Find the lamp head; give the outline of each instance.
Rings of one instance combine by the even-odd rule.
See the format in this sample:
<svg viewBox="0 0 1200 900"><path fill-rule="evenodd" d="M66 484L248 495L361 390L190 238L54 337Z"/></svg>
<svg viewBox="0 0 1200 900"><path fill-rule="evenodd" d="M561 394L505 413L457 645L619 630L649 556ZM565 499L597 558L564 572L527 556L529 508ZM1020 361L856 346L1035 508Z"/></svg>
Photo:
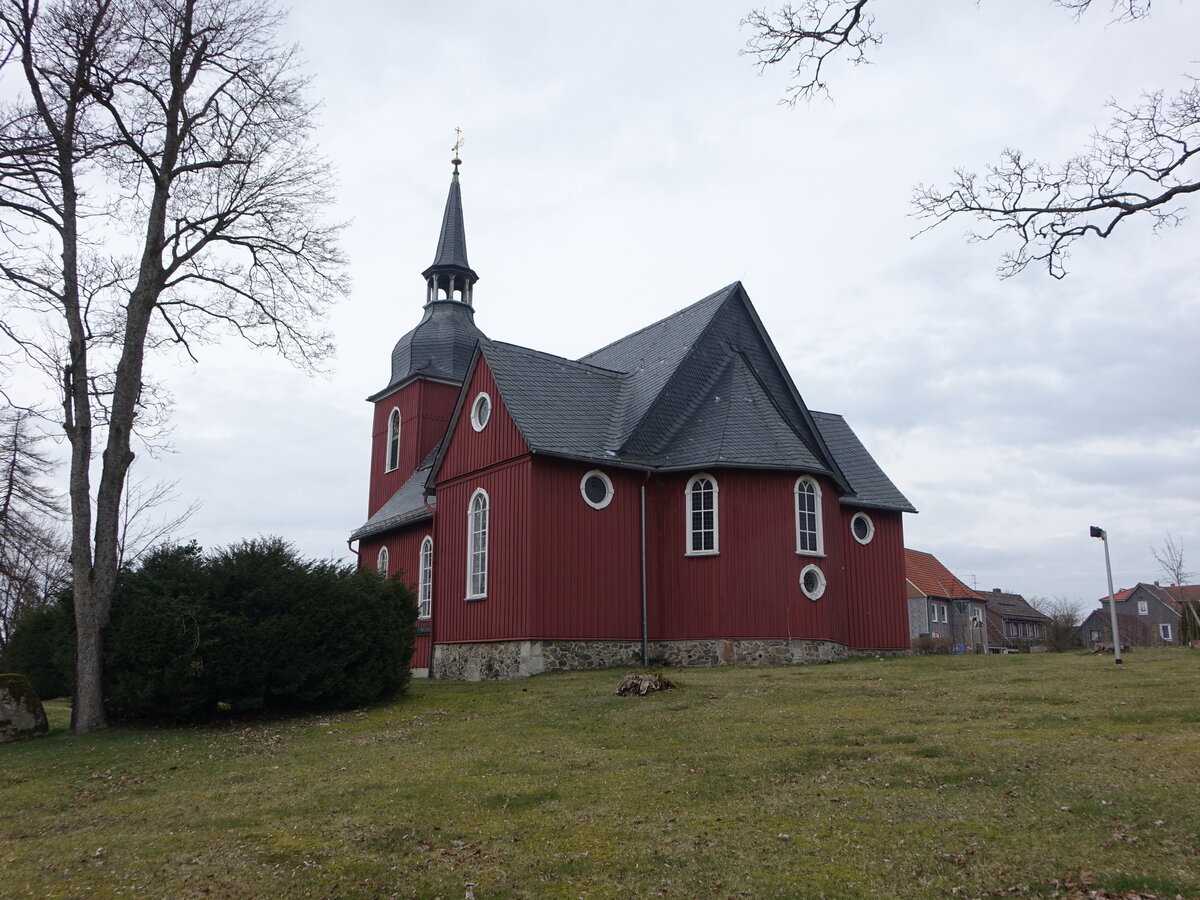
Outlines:
<svg viewBox="0 0 1200 900"><path fill-rule="evenodd" d="M1106 533L1104 529L1094 525L1090 527L1090 537L1094 538L1105 539L1106 537Z"/></svg>

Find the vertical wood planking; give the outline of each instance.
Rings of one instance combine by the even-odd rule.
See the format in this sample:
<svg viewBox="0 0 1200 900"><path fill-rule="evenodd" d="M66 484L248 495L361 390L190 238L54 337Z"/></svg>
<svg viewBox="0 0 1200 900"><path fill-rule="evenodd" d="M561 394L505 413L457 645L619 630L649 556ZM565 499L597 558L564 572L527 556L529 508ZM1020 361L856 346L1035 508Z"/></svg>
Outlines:
<svg viewBox="0 0 1200 900"><path fill-rule="evenodd" d="M418 379L375 402L373 415L371 465L369 484L368 517L376 512L405 482L444 433L458 395L458 387ZM397 469L385 472L388 438L388 420L393 409L399 409L401 416L400 450Z"/></svg>
<svg viewBox="0 0 1200 900"><path fill-rule="evenodd" d="M903 564L903 538L899 512L871 511L877 534L869 545L861 545L850 536L849 523L855 510L841 505L833 483L821 478L824 557L796 554L794 493L795 473L710 469L718 483L719 553L715 556L687 556L685 484L694 472L656 476L653 481L652 634L653 639L752 638L791 638L839 641L858 649L907 648ZM816 602L807 598L798 585L801 573L809 563L818 566L826 577L826 591Z"/></svg>
<svg viewBox="0 0 1200 900"><path fill-rule="evenodd" d="M530 521L530 463L528 455L438 486L435 536L434 633L437 643L476 641L514 640L529 636L531 584L530 550L532 531ZM488 558L486 599L467 600L467 569L468 507L472 496L480 487L488 493Z"/></svg>
<svg viewBox="0 0 1200 900"><path fill-rule="evenodd" d="M641 634L640 521L641 473L535 456L533 468L534 500L534 539L531 561L535 577L532 637L547 639L639 639ZM613 500L604 509L595 509L584 501L580 487L582 478L594 468L604 472L613 482Z"/></svg>
<svg viewBox="0 0 1200 900"><path fill-rule="evenodd" d="M526 454L529 450L505 406L485 360L480 357L463 393L463 400L457 420L452 423L438 476L439 488L441 483ZM480 392L487 393L493 403L490 418L483 431L475 431L470 420L471 405Z"/></svg>
<svg viewBox="0 0 1200 900"><path fill-rule="evenodd" d="M389 576L397 575L411 588L415 601L419 574L419 557L421 544L426 536L433 534L433 520L424 520L401 530L377 537L364 539L359 546L359 566L375 569L380 548L388 547ZM429 663L429 637L417 639L410 665L414 667L427 667ZM434 553L435 561L435 580L437 575L437 546L435 537Z"/></svg>

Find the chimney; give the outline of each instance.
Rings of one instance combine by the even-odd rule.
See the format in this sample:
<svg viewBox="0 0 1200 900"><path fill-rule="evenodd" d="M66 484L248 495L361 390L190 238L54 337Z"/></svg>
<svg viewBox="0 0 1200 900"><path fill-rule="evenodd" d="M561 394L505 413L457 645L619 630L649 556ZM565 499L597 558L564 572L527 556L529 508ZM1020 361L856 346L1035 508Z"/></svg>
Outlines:
<svg viewBox="0 0 1200 900"><path fill-rule="evenodd" d="M993 593L1002 593L1001 589L999 588L994 588L993 591Z"/></svg>

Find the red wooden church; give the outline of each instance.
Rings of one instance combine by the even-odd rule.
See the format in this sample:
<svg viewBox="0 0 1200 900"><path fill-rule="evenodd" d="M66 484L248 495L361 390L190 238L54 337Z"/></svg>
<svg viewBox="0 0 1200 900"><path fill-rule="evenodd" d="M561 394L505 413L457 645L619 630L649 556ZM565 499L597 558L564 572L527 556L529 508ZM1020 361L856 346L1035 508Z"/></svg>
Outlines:
<svg viewBox="0 0 1200 900"><path fill-rule="evenodd" d="M353 532L362 562L416 582L420 614L414 672L448 678L511 678L552 670L648 663L703 665L829 661L856 653L906 650L909 646L901 513L914 511L839 415L808 410L741 284L736 283L576 361L486 338L474 322L475 273L468 264L457 160L433 264L427 270L423 318L394 345L388 385L367 399L374 404L368 521Z"/></svg>

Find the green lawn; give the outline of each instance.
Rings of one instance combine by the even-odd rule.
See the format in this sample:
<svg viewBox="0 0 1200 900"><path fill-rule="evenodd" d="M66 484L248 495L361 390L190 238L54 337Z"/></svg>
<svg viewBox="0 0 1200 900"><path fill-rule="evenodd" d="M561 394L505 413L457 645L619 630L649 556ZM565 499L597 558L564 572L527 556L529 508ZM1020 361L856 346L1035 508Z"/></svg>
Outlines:
<svg viewBox="0 0 1200 900"><path fill-rule="evenodd" d="M475 897L808 897L988 895L1019 886L1048 895L1054 881L1087 879L1091 888L1200 896L1200 651L1137 650L1118 668L1109 657L1037 654L1001 657L932 657L860 661L820 667L674 670L681 689L632 700L611 694L623 671L552 675L501 684L414 683L407 699L369 710L208 728L118 729L83 739L66 734L67 708L51 703L52 735L46 740L0 747L0 897L464 897L471 883Z"/></svg>

